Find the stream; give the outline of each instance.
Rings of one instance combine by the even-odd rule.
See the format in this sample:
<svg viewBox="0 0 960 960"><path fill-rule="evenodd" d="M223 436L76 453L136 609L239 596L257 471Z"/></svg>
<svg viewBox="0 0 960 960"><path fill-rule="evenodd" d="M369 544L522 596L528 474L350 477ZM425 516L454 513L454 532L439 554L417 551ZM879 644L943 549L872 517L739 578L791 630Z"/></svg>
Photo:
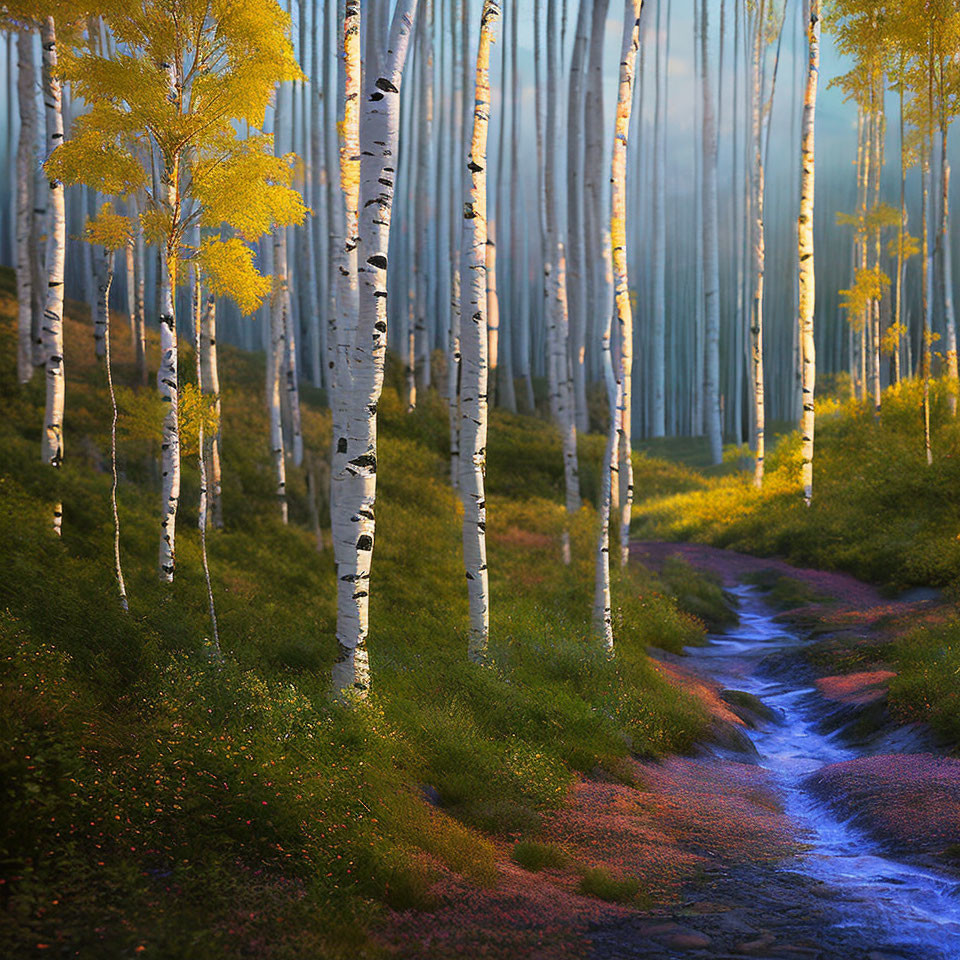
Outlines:
<svg viewBox="0 0 960 960"><path fill-rule="evenodd" d="M836 735L821 732L812 709L814 688L771 677L761 661L778 651L787 651L803 640L786 624L778 623L757 587L741 586L731 591L738 600L740 623L727 633L712 635L710 645L688 651L705 674L726 688L752 693L782 717L781 722L765 724L762 729L747 731L759 754L759 764L770 771L781 794L785 811L797 824L806 850L783 867L806 875L829 889L843 926L868 931L905 956L937 960L960 959L960 881L890 857L876 840L850 823L842 821L804 787L803 779L824 765L860 757L860 751L842 742Z"/></svg>

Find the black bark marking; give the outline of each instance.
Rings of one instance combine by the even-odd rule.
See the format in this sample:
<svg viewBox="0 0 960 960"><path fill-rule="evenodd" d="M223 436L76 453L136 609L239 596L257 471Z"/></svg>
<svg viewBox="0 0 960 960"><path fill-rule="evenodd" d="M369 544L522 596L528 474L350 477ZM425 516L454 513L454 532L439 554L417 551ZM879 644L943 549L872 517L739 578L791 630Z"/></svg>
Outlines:
<svg viewBox="0 0 960 960"><path fill-rule="evenodd" d="M399 93L398 88L385 78L380 78L376 81L375 85L379 90L387 92Z"/></svg>
<svg viewBox="0 0 960 960"><path fill-rule="evenodd" d="M356 547L358 551L371 551L373 547L373 538L369 535L364 534L358 539Z"/></svg>
<svg viewBox="0 0 960 960"><path fill-rule="evenodd" d="M368 259L367 263L372 266L379 269L387 269L387 259L385 255L380 254L376 254Z"/></svg>
<svg viewBox="0 0 960 960"><path fill-rule="evenodd" d="M337 450L338 454L344 454L347 452L348 444L346 437L341 437L338 439Z"/></svg>

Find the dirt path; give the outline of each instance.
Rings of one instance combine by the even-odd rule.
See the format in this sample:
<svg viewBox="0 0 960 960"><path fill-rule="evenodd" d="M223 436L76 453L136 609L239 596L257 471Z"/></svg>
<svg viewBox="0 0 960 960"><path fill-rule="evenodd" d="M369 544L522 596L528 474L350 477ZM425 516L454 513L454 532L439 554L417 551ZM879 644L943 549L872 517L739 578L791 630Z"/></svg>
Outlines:
<svg viewBox="0 0 960 960"><path fill-rule="evenodd" d="M685 658L668 658L660 667L679 684L696 692L714 719L717 743L698 757L674 757L658 764L629 760L618 783L602 775L575 783L564 806L545 827L543 840L561 843L578 864L637 879L649 905L644 909L604 902L578 893L579 874L573 868L527 872L510 861L511 844L504 841L499 884L482 890L442 870L436 910L393 915L383 942L395 957L446 960L461 957L544 960L573 957L620 960L631 958L735 958L835 960L915 960L928 955L889 947L889 938L868 926L843 926L845 906L837 889L791 867L798 849L797 825L785 811L773 775L754 761L741 719L719 695L719 687ZM637 543L631 548L637 559L656 569L673 554L718 576L730 589L750 573L770 570L804 583L817 595L832 597L829 618L855 632L869 632L878 616L910 608L884 599L875 588L842 574L794 568L781 561L753 557L696 544ZM889 675L868 674L864 694L855 682L836 685L841 696L871 704ZM822 692L826 701L834 690L828 681ZM960 769L956 794L960 812Z"/></svg>

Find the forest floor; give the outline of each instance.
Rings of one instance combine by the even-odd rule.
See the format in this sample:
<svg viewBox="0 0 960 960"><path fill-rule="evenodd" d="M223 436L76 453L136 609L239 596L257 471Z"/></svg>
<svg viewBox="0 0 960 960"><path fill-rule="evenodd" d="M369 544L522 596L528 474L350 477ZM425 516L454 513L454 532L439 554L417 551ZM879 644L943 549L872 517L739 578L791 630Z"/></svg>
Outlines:
<svg viewBox="0 0 960 960"><path fill-rule="evenodd" d="M468 956L554 958L591 956L599 960L699 957L809 958L816 960L893 960L940 956L900 942L896 934L850 919L849 891L804 872L796 859L811 847L784 805L780 787L743 732L771 721L761 701L720 689L700 663L660 651L661 669L704 703L712 718L711 731L692 756L629 764L632 783L602 775L584 777L571 787L564 805L544 826L540 837L570 858L524 870L503 848L496 887L482 890L448 874L437 886L438 906L432 911L395 912L381 935L398 957L433 958ZM921 870L960 880L960 761L943 757L949 746L925 725L891 715L886 692L896 673L883 658L895 636L950 615L936 591L893 600L847 574L804 568L699 544L636 542L631 549L635 559L658 570L677 556L732 589L746 580L759 585L777 619L804 639L798 647L774 652L762 663L765 672L791 676L799 686L812 685L818 693L809 705L817 723L864 750L864 759L832 765L816 775L821 797L875 839L881 849ZM610 875L636 877L645 896L606 904L584 895L574 865L587 862Z"/></svg>
<svg viewBox="0 0 960 960"><path fill-rule="evenodd" d="M629 569L613 571L617 657L591 642L590 617L601 433L580 437L581 512L565 514L560 437L541 417L492 412L487 462L492 670L467 663L459 500L449 484L448 414L439 392L429 389L411 414L402 400L402 370L391 365L381 403L375 580L371 595L373 689L367 703L348 708L329 699L329 671L335 655L335 581L323 500L311 501L308 468L321 477L331 428L321 392L301 385L307 463L287 466L290 525L279 522L263 398L264 357L221 345L224 528L207 537L224 657L214 664L196 524L196 443L186 416L176 582L157 583L159 406L153 386L138 383L127 324L114 320L114 376L118 386L121 547L131 611L121 612L112 573L108 395L85 306L68 301L65 317L66 460L58 472L38 462L45 383L16 383L14 278L0 269L0 537L4 555L0 608L0 955L15 957L304 960L371 958L498 958L722 956L864 958L882 947L832 923L839 906L823 884L788 866L803 839L751 745L759 704L723 692L698 658L708 633L733 625L727 592L742 578L755 579L803 642L782 664L817 687L822 719L848 727L851 735L935 758L960 742L960 624L949 602L960 570L960 457L940 456L960 442L941 389L934 388L935 468L916 468L914 400L907 389L892 397L884 423L857 409L828 409L818 430L818 500L811 511L796 505L793 436L770 452L769 484L757 495L738 468L739 449L720 470L696 469L659 449L635 454L635 532L646 541L699 540L704 544L636 544ZM816 788L837 805L874 811L878 832L916 846L916 798L928 804L922 831L940 845L923 854L941 871L957 855L944 836L956 828L955 781L945 769L882 767L837 770ZM941 592L897 601L840 573L822 573L713 549L706 541L902 587L935 584ZM63 538L50 531L51 503L64 504ZM182 345L183 396L188 397L193 355ZM574 563L560 562L560 538L569 526ZM149 335L150 370L156 370L159 343ZM924 796L917 778L937 784L938 796Z"/></svg>

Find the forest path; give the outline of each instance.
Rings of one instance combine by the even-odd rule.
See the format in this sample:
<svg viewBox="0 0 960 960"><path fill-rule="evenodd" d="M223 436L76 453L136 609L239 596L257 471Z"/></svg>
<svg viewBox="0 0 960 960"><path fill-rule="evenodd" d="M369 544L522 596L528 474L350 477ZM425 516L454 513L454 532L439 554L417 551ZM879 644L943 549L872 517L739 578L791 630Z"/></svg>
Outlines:
<svg viewBox="0 0 960 960"><path fill-rule="evenodd" d="M943 869L935 846L960 823L960 763L937 756L922 731L900 728L886 717L885 698L890 671L874 669L845 676L821 677L802 651L812 639L849 646L874 643L892 616L923 615L936 601L892 601L854 578L694 544L636 543L633 555L654 568L675 555L718 576L740 606L741 623L683 657L659 654L658 668L701 701L713 718L713 736L695 755L654 762L627 760L617 780L599 771L573 785L567 803L544 827L542 839L564 845L576 861L639 880L648 908L607 903L578 892L579 874L567 868L529 872L512 863L506 841L497 887L482 890L448 873L438 886L438 909L393 916L386 939L395 954L407 958L496 957L505 960L591 957L600 960L695 958L781 960L958 960L960 953L960 877ZM742 583L753 574L799 582L803 607L778 615L756 588ZM869 746L852 746L825 728L853 728L870 722ZM898 754L895 769L858 769L853 779L843 776L848 765L887 761L883 753ZM938 793L921 797L901 766L929 781L931 763ZM826 799L847 805L842 818L830 812ZM857 827L847 824L851 811L863 816ZM915 836L937 838L926 850ZM821 775L824 769L835 772L835 783Z"/></svg>

